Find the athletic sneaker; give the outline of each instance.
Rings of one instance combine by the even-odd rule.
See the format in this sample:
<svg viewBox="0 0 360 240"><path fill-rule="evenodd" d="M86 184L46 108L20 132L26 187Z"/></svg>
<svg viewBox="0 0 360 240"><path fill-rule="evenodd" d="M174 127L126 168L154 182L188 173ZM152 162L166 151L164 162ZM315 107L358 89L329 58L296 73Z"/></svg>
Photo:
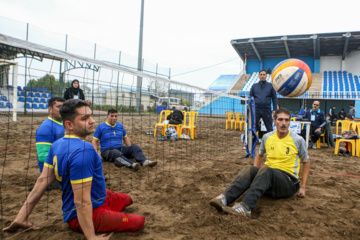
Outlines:
<svg viewBox="0 0 360 240"><path fill-rule="evenodd" d="M232 207L225 207L222 209L225 213L237 215L241 215L245 217L251 217L251 209L248 209L244 203L240 203Z"/></svg>
<svg viewBox="0 0 360 240"><path fill-rule="evenodd" d="M222 194L218 196L217 197L212 199L211 201L210 199L210 205L214 207L219 211L220 211L225 207L227 206L227 201L224 195Z"/></svg>
<svg viewBox="0 0 360 240"><path fill-rule="evenodd" d="M157 165L157 162L156 161L146 160L145 160L143 164L143 166L146 166L153 167Z"/></svg>
<svg viewBox="0 0 360 240"><path fill-rule="evenodd" d="M133 163L130 168L133 172L135 172L139 170L140 168L140 164L138 163Z"/></svg>
<svg viewBox="0 0 360 240"><path fill-rule="evenodd" d="M312 145L312 149L317 149L316 143L313 143Z"/></svg>

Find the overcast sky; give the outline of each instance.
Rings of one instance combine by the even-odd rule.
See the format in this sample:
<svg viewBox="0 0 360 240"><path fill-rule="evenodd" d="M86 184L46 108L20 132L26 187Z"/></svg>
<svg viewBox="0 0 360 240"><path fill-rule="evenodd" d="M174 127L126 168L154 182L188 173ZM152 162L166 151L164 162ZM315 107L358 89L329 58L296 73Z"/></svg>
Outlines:
<svg viewBox="0 0 360 240"><path fill-rule="evenodd" d="M223 74L238 74L240 70L240 59L230 43L232 39L269 36L350 31L359 31L359 12L353 1L344 0L336 1L305 0L301 1L258 1L223 0L219 1L207 0L145 0L143 58L150 62L157 63L163 67L171 67L171 74L174 75L203 68L233 59L232 61L192 73L176 76L172 79L206 88L218 77ZM74 38L101 45L137 57L138 51L141 0L106 0L100 1L84 0L0 0L0 16L23 22L51 32L62 34L68 34L70 38Z"/></svg>

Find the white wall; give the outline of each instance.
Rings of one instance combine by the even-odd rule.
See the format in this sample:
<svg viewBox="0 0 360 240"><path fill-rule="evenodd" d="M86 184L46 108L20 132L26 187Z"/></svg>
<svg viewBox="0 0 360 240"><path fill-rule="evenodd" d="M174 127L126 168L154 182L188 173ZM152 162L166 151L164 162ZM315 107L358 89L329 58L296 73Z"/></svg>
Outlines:
<svg viewBox="0 0 360 240"><path fill-rule="evenodd" d="M341 71L342 69L342 57L340 56L322 56L324 57L320 57L320 71L321 73L325 71Z"/></svg>
<svg viewBox="0 0 360 240"><path fill-rule="evenodd" d="M347 55L345 59L345 63L344 70L346 70L348 72L353 74L354 75L360 75L360 51L353 51L348 55Z"/></svg>

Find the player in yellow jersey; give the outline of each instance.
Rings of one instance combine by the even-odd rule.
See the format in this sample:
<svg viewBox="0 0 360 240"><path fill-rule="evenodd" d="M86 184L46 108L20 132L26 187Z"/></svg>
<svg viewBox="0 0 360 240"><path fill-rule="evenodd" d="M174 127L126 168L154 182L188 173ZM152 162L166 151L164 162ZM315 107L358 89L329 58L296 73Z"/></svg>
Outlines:
<svg viewBox="0 0 360 240"><path fill-rule="evenodd" d="M290 120L291 114L287 109L281 108L275 112L274 119L276 130L268 133L263 136L258 154L255 159L254 166L248 166L243 168L225 191L215 198L210 201L210 205L227 213L251 217L251 209L255 209L257 200L264 194L268 195L274 198L285 198L290 197L297 193L299 197L305 197L305 189L310 170L310 162L305 142L302 137L289 131ZM247 192L240 203L236 204L232 207L227 207L242 195L246 190ZM301 185L299 179L300 159L302 163L302 178ZM262 165L265 152L267 155L266 163Z"/></svg>

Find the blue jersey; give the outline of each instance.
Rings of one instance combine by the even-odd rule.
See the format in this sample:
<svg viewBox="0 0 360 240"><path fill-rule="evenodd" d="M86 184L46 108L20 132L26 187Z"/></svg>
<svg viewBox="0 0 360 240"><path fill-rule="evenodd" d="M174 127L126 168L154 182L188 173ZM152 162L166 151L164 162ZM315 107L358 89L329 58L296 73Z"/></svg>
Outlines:
<svg viewBox="0 0 360 240"><path fill-rule="evenodd" d="M93 138L100 140L101 151L106 151L104 150L121 147L123 146L122 140L123 142L123 138L127 137L126 131L125 130L122 124L118 122L114 125L110 125L108 122L104 122L99 125L96 130L94 134Z"/></svg>
<svg viewBox="0 0 360 240"><path fill-rule="evenodd" d="M54 169L56 178L60 183L62 187L62 199L63 203L62 208L65 222L77 217L74 201L74 196L71 184L77 184L92 181L91 190L91 198L93 209L99 207L104 203L106 195L106 187L102 167L102 162L100 157L91 144L74 136L65 135L65 136L54 143L50 149L48 156L45 162L46 167Z"/></svg>
<svg viewBox="0 0 360 240"><path fill-rule="evenodd" d="M39 161L41 162L45 162L45 160L48 154L48 152L52 144L58 139L63 137L65 132L62 121L60 121L50 117L47 118L39 127L36 132L36 142L37 156Z"/></svg>

